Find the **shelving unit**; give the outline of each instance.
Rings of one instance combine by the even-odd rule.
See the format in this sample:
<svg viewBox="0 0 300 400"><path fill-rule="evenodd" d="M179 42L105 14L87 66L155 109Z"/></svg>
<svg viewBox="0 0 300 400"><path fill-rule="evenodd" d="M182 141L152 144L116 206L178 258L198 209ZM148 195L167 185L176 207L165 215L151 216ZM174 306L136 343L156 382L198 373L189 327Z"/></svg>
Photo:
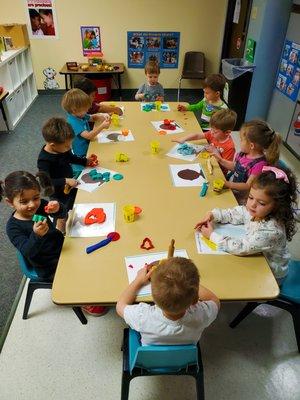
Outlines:
<svg viewBox="0 0 300 400"><path fill-rule="evenodd" d="M16 126L21 118L37 96L38 95L35 78L33 72L30 50L27 46L21 49L8 51L2 54L0 65L0 84L9 94L3 101L3 107L7 122L8 128L12 131Z"/></svg>

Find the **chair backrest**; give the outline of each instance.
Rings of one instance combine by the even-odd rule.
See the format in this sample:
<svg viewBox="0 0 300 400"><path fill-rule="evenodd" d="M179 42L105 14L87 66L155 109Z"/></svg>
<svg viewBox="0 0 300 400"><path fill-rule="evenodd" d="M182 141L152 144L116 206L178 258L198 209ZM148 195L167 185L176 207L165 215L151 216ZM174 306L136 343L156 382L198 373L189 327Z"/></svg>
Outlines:
<svg viewBox="0 0 300 400"><path fill-rule="evenodd" d="M37 280L41 280L41 279L37 274L34 268L30 265L19 251L17 251L17 257L23 274L28 278L35 281Z"/></svg>
<svg viewBox="0 0 300 400"><path fill-rule="evenodd" d="M300 304L300 260L291 260L289 263L289 271L287 276L284 280L281 287L280 288L280 297L298 304Z"/></svg>
<svg viewBox="0 0 300 400"><path fill-rule="evenodd" d="M203 52L198 52L193 51L185 53L184 62L182 73L182 78L187 79L204 79L205 77L205 57Z"/></svg>
<svg viewBox="0 0 300 400"><path fill-rule="evenodd" d="M184 368L185 369L189 366L195 365L198 366L198 350L197 345L159 345L141 346L140 339L140 334L130 328L129 333L129 359L130 371L131 373L134 367L146 369L145 370L160 374L166 374L169 372L174 372L179 371Z"/></svg>

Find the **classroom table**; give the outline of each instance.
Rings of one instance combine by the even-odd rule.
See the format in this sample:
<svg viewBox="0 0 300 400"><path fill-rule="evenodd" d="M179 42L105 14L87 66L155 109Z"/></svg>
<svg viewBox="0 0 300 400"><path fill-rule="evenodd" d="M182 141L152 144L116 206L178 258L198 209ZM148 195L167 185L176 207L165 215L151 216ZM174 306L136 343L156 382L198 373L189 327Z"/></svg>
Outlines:
<svg viewBox="0 0 300 400"><path fill-rule="evenodd" d="M66 63L59 72L59 73L65 77L65 86L66 90L67 90L73 87L73 75L85 76L91 79L100 79L104 77L112 77L117 87L119 92L119 97L121 101L122 97L121 75L125 72L125 67L123 63L109 63L113 67L113 71L98 71L95 66L89 66L87 71L81 69L79 63L79 69L76 71L68 69Z"/></svg>
<svg viewBox="0 0 300 400"><path fill-rule="evenodd" d="M145 237L150 237L155 247L150 252L167 251L171 239L175 238L175 249L185 249L200 271L201 283L211 289L222 300L239 300L270 299L278 296L279 289L265 258L261 255L242 257L230 255L218 255L198 254L194 237L194 226L206 212L215 207L233 207L237 203L231 191L226 189L219 195L212 190L212 180L224 177L217 163L213 158L213 175L209 175L204 159L198 158L196 162L200 162L209 182L208 192L205 197L199 197L200 187L174 187L169 170L169 164L188 163L165 155L174 144L170 139L202 130L192 112L179 113L176 109L178 103L170 103L171 112L154 111L148 112L141 111L139 102L120 102L115 105L125 105L125 114L119 129L126 128L132 131L136 141L99 144L96 140L90 143L88 154L96 153L100 160L100 165L124 175L124 179L120 181L110 181L92 193L78 190L75 203L116 202L116 230L121 236L120 240L112 243L90 254L86 254L86 247L99 241L103 238L82 238L66 237L53 283L52 296L54 303L67 305L100 304L104 305L115 304L120 294L128 284L128 281L124 257L147 253L139 247ZM149 121L164 120L164 118L174 119L184 129L184 133L159 136ZM124 222L122 207L127 204L132 204L142 208L142 212L137 220L132 223ZM160 141L160 150L157 155L151 154L150 143L153 139ZM126 153L130 158L129 162L115 162L116 152ZM150 296L138 299L151 300Z"/></svg>

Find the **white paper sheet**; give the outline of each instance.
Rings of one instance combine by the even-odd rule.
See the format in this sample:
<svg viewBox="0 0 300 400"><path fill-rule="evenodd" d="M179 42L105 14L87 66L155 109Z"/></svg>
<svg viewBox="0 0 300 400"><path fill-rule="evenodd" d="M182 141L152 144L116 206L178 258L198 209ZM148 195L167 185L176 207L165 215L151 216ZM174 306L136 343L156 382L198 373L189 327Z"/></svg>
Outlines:
<svg viewBox="0 0 300 400"><path fill-rule="evenodd" d="M159 111L166 112L171 111L170 107L168 103L162 103L161 106L161 110ZM141 102L140 104L141 108L141 112L142 111L146 112L143 109L144 106L148 104L153 104L150 102L151 103L147 102ZM156 109L152 109L151 111L157 111Z"/></svg>
<svg viewBox="0 0 300 400"><path fill-rule="evenodd" d="M245 233L244 225L221 224L216 224L214 228L215 232L224 236L228 236L236 238L243 236ZM198 253L206 254L223 255L229 255L229 253L222 251L215 250L207 244L207 243L203 238L202 234L198 231L195 234L195 239Z"/></svg>
<svg viewBox="0 0 300 400"><path fill-rule="evenodd" d="M175 124L176 128L177 129L171 130L169 130L164 127L161 127L164 125L164 121L162 120L158 121L151 121L152 124L157 131L159 131L163 130L167 132L167 134L175 134L184 132L184 131L180 125L174 121L171 123Z"/></svg>
<svg viewBox="0 0 300 400"><path fill-rule="evenodd" d="M118 172L107 169L99 167L94 167L90 168L85 168L81 173L77 179L78 183L79 184L75 187L77 188L84 191L91 192L95 190L107 182L101 181L103 180L93 182L88 176L90 171L94 169L96 169L98 173L110 172L110 180L113 180L113 175L117 173ZM92 181L90 182L86 182L85 180Z"/></svg>
<svg viewBox="0 0 300 400"><path fill-rule="evenodd" d="M178 149L180 145L181 144L176 144L166 155L170 157L171 157L184 160L185 161L189 161L193 162L197 157L200 152L205 150L205 146L203 145L199 145L191 144L189 143L188 145L194 148L196 152L194 154L188 155L179 154Z"/></svg>
<svg viewBox="0 0 300 400"><path fill-rule="evenodd" d="M204 173L200 165L201 164L180 164L172 165L173 164L169 165L171 175L173 183L174 186L179 187L187 187L202 186L205 181L206 183L206 178ZM183 170L187 175L190 175L190 179L184 179L179 176L178 177L178 173L182 173ZM195 177L194 179L192 176L193 174Z"/></svg>
<svg viewBox="0 0 300 400"><path fill-rule="evenodd" d="M111 130L106 130L100 131L102 132L97 135L97 139L99 143L116 143L121 142L134 141L135 139L130 129L129 132L127 136L122 135L122 130L113 130L109 129Z"/></svg>
<svg viewBox="0 0 300 400"><path fill-rule="evenodd" d="M115 230L116 207L115 203L84 203L80 204L75 204L73 209L72 216L72 221L70 225L69 232L69 236L74 237L92 237L107 236L109 232L114 232ZM89 225L84 224L84 219L88 212L95 208L102 208L106 215L106 220L102 223L96 223Z"/></svg>
<svg viewBox="0 0 300 400"><path fill-rule="evenodd" d="M167 252L159 252L157 253L153 253L130 256L125 257L125 264L129 282L130 284L134 280L139 270L145 266L145 264L149 264L155 261L158 261L162 259L167 258ZM141 289L137 294L141 296L146 295L151 295L151 284L149 283ZM179 257L189 258L187 253L185 249L180 250L174 250L174 256Z"/></svg>

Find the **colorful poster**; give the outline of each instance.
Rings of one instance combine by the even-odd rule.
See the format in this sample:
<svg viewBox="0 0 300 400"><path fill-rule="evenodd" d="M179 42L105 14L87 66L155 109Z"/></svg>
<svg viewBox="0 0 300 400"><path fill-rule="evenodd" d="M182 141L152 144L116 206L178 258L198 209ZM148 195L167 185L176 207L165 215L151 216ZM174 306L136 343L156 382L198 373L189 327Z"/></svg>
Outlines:
<svg viewBox="0 0 300 400"><path fill-rule="evenodd" d="M54 0L26 0L26 4L28 20L28 27L29 37L32 39L58 39L58 32L56 14L54 4Z"/></svg>
<svg viewBox="0 0 300 400"><path fill-rule="evenodd" d="M284 46L282 56L280 63L278 74L276 81L276 88L285 95L293 101L296 101L297 99L299 89L300 77L300 45L294 42L286 40Z"/></svg>
<svg viewBox="0 0 300 400"><path fill-rule="evenodd" d="M83 54L86 57L101 57L103 56L101 43L100 28L101 27L91 26L81 26L81 35Z"/></svg>
<svg viewBox="0 0 300 400"><path fill-rule="evenodd" d="M180 32L133 32L127 32L128 66L128 68L144 68L146 63L150 60L156 60L161 68L178 68L179 47L180 41Z"/></svg>

